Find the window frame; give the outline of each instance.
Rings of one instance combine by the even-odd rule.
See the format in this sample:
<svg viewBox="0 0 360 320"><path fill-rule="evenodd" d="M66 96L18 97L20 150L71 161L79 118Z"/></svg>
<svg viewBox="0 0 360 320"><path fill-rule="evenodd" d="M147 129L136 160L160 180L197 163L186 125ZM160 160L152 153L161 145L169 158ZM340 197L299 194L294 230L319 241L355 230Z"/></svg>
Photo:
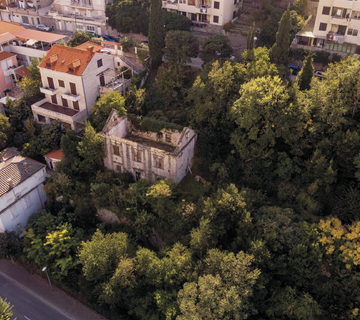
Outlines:
<svg viewBox="0 0 360 320"><path fill-rule="evenodd" d="M327 23L320 22L319 27L319 31L326 31L327 27Z"/></svg>

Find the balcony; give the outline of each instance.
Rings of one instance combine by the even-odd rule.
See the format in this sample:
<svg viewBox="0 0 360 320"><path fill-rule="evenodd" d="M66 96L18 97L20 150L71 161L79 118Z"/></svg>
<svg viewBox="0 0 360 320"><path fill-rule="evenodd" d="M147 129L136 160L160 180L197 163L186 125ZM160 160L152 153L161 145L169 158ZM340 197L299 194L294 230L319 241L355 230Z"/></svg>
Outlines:
<svg viewBox="0 0 360 320"><path fill-rule="evenodd" d="M85 8L90 9L88 8L93 8L93 6L92 1L88 0L72 0L70 6L72 7Z"/></svg>
<svg viewBox="0 0 360 320"><path fill-rule="evenodd" d="M80 100L81 99L81 95L77 94L72 94L69 92L65 92L67 93L61 94L62 98L75 102Z"/></svg>
<svg viewBox="0 0 360 320"><path fill-rule="evenodd" d="M46 87L41 87L40 89L40 93L41 92L45 94L51 95L55 95L58 91L58 89Z"/></svg>
<svg viewBox="0 0 360 320"><path fill-rule="evenodd" d="M9 67L7 70L3 70L4 75L6 76L10 76L11 74L15 75L15 71L23 66L11 66L13 67Z"/></svg>
<svg viewBox="0 0 360 320"><path fill-rule="evenodd" d="M343 43L344 41L345 35L340 34L332 32L331 32L326 35L326 40L333 41L339 43Z"/></svg>
<svg viewBox="0 0 360 320"><path fill-rule="evenodd" d="M104 86L99 86L99 91L101 95L104 94L111 93L109 92L116 91L125 92L130 85L131 81L131 79L125 79L123 81L120 77L119 79L115 79Z"/></svg>

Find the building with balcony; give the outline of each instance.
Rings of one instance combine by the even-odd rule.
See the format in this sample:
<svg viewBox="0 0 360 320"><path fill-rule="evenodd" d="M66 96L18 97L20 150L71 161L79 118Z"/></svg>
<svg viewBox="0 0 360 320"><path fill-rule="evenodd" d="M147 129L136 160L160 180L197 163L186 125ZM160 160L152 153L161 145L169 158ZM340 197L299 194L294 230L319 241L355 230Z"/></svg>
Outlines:
<svg viewBox="0 0 360 320"><path fill-rule="evenodd" d="M64 35L28 29L26 29L17 24L8 22L0 21L0 51L5 51L17 54L18 63L21 65L28 66L33 58L40 60L45 56L52 46L54 44L67 37Z"/></svg>
<svg viewBox="0 0 360 320"><path fill-rule="evenodd" d="M172 179L175 183L179 183L191 169L197 135L192 129L185 127L181 129L177 130L164 129L159 132L144 132L134 126L126 116L119 117L117 110L113 110L110 115L101 133L105 145L106 155L104 162L105 166L109 169L121 172L127 171L133 174L135 180L144 179L154 182L159 179Z"/></svg>
<svg viewBox="0 0 360 320"><path fill-rule="evenodd" d="M16 54L4 51L0 52L0 97L6 97L7 94L11 92L17 81L23 77L29 74L29 71L23 66L19 66L17 61Z"/></svg>
<svg viewBox="0 0 360 320"><path fill-rule="evenodd" d="M92 32L98 35L103 35L108 34L109 30L107 23L105 12L107 4L111 2L111 0L55 0L51 9L47 12L46 17L51 18L54 20L53 26L58 30L62 30L73 31L78 30Z"/></svg>
<svg viewBox="0 0 360 320"><path fill-rule="evenodd" d="M21 229L25 227L28 219L32 215L36 214L38 210L43 209L46 200L46 196L44 192L43 185L46 175L46 166L34 160L20 156L20 154L15 148L8 148L0 152L0 233L7 231L14 231L21 234Z"/></svg>
<svg viewBox="0 0 360 320"><path fill-rule="evenodd" d="M41 19L42 11L41 10L45 8L50 6L53 0L2 0L1 3L0 10L1 20L13 22L25 25L30 25L35 26L39 24Z"/></svg>
<svg viewBox="0 0 360 320"><path fill-rule="evenodd" d="M94 48L95 44L90 44L85 48L74 48L57 45L54 45L39 65L40 72L43 86L39 90L45 94L45 98L32 105L32 111L35 119L40 123L49 123L54 120L59 120L65 129L71 129L77 132L82 131L86 119L89 115L100 93L99 88L105 85L113 79L107 75L109 70L115 70L113 57L109 55L95 52Z"/></svg>
<svg viewBox="0 0 360 320"><path fill-rule="evenodd" d="M183 15L187 17L194 22L195 25L205 25L209 24L213 25L222 26L236 17L237 10L239 9L237 5L240 1L238 0L216 0L218 1L210 0L163 0L163 8L169 11L178 13Z"/></svg>
<svg viewBox="0 0 360 320"><path fill-rule="evenodd" d="M313 29L307 28L299 32L296 36L293 42L293 46L303 46L306 48L313 48L317 50L323 49L328 51L345 54L360 54L360 36L359 32L360 28L360 2L356 0L320 0Z"/></svg>

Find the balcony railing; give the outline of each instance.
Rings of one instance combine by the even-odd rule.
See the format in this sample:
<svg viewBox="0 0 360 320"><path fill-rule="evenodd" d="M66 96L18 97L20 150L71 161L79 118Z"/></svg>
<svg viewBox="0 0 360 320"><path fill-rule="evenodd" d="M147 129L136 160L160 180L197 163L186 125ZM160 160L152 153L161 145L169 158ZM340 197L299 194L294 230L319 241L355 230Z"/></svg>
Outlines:
<svg viewBox="0 0 360 320"><path fill-rule="evenodd" d="M10 76L11 74L15 75L15 71L23 66L21 66L21 65L19 66L14 66L10 67L6 70L3 70L4 75L6 76Z"/></svg>
<svg viewBox="0 0 360 320"><path fill-rule="evenodd" d="M71 101L75 102L81 99L81 95L78 94L74 95L76 94L71 94L71 92L67 92L61 95L64 99L67 99Z"/></svg>
<svg viewBox="0 0 360 320"><path fill-rule="evenodd" d="M41 92L45 94L54 95L58 92L58 89L46 87L41 87L40 89L40 93Z"/></svg>
<svg viewBox="0 0 360 320"><path fill-rule="evenodd" d="M333 32L331 32L326 35L326 39L332 41L339 43L343 43L344 41L345 35L340 34Z"/></svg>
<svg viewBox="0 0 360 320"><path fill-rule="evenodd" d="M92 1L81 0L77 1L72 0L71 3L71 7L79 7L92 8L93 6Z"/></svg>

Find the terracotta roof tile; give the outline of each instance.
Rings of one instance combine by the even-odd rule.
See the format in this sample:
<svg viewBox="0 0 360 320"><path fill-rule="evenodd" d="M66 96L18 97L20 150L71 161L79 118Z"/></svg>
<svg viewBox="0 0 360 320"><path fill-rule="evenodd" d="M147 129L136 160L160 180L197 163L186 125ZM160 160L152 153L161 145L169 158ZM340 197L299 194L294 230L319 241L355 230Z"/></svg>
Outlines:
<svg viewBox="0 0 360 320"><path fill-rule="evenodd" d="M56 71L63 72L76 75L81 75L90 61L94 55L94 51L75 48L58 45L53 45L52 47L44 58L39 65L39 67L51 69ZM69 66L73 64L76 60L80 60L80 65L72 72L69 71ZM55 55L57 55L58 59L54 59ZM46 65L51 64L51 68ZM75 63L78 64L78 62Z"/></svg>
<svg viewBox="0 0 360 320"><path fill-rule="evenodd" d="M87 50L88 45L89 46L93 46L94 47L93 51L96 52L100 52L103 47L104 46L102 46L90 41L88 41L84 43L79 45L80 46L75 47L75 48L83 50Z"/></svg>
<svg viewBox="0 0 360 320"><path fill-rule="evenodd" d="M30 73L28 69L24 66L19 67L21 68L15 70L16 74L17 74L21 77L25 77L29 75Z"/></svg>
<svg viewBox="0 0 360 320"><path fill-rule="evenodd" d="M13 56L16 56L16 54L4 51L0 52L0 61L7 59Z"/></svg>
<svg viewBox="0 0 360 320"><path fill-rule="evenodd" d="M61 149L57 150L53 150L50 152L44 155L45 158L49 158L58 160L62 160L64 158L64 154L63 154Z"/></svg>
<svg viewBox="0 0 360 320"><path fill-rule="evenodd" d="M16 23L8 22L4 21L0 21L0 26L1 34L8 32L13 34L20 31L25 30L25 28L20 25Z"/></svg>

